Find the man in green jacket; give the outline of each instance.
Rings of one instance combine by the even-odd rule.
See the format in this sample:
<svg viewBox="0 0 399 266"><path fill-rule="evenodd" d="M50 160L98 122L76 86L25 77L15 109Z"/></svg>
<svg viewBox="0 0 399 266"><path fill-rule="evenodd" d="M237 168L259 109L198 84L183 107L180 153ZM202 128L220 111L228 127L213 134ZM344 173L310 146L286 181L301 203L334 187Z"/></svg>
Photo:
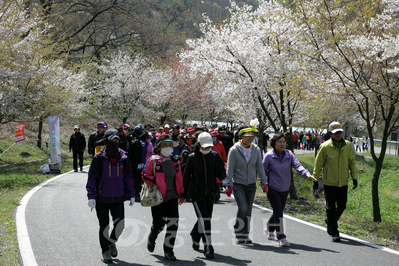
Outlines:
<svg viewBox="0 0 399 266"><path fill-rule="evenodd" d="M349 176L349 170L353 181L353 189L357 187L358 172L356 167L355 154L349 142L342 138L343 129L339 122L332 122L329 126L329 135L332 137L321 145L316 157L313 175L317 178L323 169L323 181L326 204L326 213L327 217L325 221L327 224L327 231L329 235L331 235L334 242L339 242L340 238L337 223L344 210L346 209L348 184ZM314 188L317 189L318 185L314 182Z"/></svg>

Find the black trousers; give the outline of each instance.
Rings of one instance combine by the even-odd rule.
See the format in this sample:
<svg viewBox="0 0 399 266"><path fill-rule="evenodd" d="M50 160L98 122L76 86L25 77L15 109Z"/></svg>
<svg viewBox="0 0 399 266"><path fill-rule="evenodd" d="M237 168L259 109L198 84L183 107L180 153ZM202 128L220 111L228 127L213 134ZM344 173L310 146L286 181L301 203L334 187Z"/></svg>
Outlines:
<svg viewBox="0 0 399 266"><path fill-rule="evenodd" d="M326 212L328 225L330 228L332 235L338 233L338 225L337 223L346 208L347 198L347 192L348 186L339 187L333 186L324 185L324 189L326 204Z"/></svg>
<svg viewBox="0 0 399 266"><path fill-rule="evenodd" d="M78 169L78 161L77 161L79 157L79 167L83 168L83 151L77 151L73 150L73 169Z"/></svg>
<svg viewBox="0 0 399 266"><path fill-rule="evenodd" d="M153 218L151 230L149 236L149 240L156 242L155 241L159 233L164 229L165 225L167 226L164 242L163 249L165 253L173 251L174 246L178 228L179 217L178 204L178 199L176 198L160 204L151 208L152 218Z"/></svg>
<svg viewBox="0 0 399 266"><path fill-rule="evenodd" d="M213 208L213 204L206 201L193 201L194 209L198 219L193 228L190 234L194 242L198 243L202 239L204 246L204 254L213 254L214 252L211 239L211 223Z"/></svg>
<svg viewBox="0 0 399 266"><path fill-rule="evenodd" d="M277 191L273 189L269 189L267 196L271 205L273 209L273 213L269 220L267 224L268 231L272 234L275 230L276 231L277 237L278 240L287 237L284 233L283 222L283 211L285 206L289 191L281 192Z"/></svg>
<svg viewBox="0 0 399 266"><path fill-rule="evenodd" d="M97 215L99 222L100 227L99 231L99 235L100 245L103 253L109 250L109 244L116 243L119 237L122 233L124 228L124 203L98 203L97 201L96 208ZM109 221L109 214L110 212L112 217L113 223L113 230L109 236L109 228L110 230Z"/></svg>
<svg viewBox="0 0 399 266"><path fill-rule="evenodd" d="M135 194L139 196L142 188L142 182L143 184L142 177L142 171L141 169L137 169L137 165L135 170L134 168L133 171L133 176L134 184Z"/></svg>

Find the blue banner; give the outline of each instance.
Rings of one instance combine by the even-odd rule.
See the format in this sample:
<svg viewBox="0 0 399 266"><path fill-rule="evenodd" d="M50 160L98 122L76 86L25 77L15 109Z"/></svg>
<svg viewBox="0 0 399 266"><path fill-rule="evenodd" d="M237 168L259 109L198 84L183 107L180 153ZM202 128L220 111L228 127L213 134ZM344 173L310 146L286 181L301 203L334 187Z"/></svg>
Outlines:
<svg viewBox="0 0 399 266"><path fill-rule="evenodd" d="M50 142L51 162L52 163L58 163L60 170L61 168L61 153L60 136L59 121L59 117L57 116L50 116L49 118L48 116L49 122L49 126Z"/></svg>

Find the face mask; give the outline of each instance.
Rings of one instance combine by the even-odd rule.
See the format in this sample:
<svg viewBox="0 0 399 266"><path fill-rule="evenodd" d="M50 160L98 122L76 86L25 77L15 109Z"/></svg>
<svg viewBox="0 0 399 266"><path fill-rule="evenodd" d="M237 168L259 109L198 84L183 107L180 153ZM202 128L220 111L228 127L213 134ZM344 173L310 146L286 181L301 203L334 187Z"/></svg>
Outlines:
<svg viewBox="0 0 399 266"><path fill-rule="evenodd" d="M211 150L212 149L204 150L200 149L200 152L205 155L209 153Z"/></svg>
<svg viewBox="0 0 399 266"><path fill-rule="evenodd" d="M217 141L217 137L212 137L213 142L216 142Z"/></svg>
<svg viewBox="0 0 399 266"><path fill-rule="evenodd" d="M107 154L111 157L117 157L118 153L118 149L119 143L115 142L113 142L109 141L106 145Z"/></svg>
<svg viewBox="0 0 399 266"><path fill-rule="evenodd" d="M166 147L161 149L161 154L165 157L166 157L172 154L173 150L174 149L170 147Z"/></svg>

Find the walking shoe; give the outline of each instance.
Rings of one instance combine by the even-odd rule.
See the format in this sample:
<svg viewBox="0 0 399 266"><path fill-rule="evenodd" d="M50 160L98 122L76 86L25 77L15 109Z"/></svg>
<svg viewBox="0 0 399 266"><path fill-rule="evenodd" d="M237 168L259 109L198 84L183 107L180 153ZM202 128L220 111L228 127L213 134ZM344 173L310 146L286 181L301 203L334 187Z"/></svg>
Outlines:
<svg viewBox="0 0 399 266"><path fill-rule="evenodd" d="M103 253L102 256L102 261L105 263L112 263L111 251L107 251Z"/></svg>
<svg viewBox="0 0 399 266"><path fill-rule="evenodd" d="M112 243L108 246L110 247L111 256L113 257L117 257L118 253L116 246L116 244Z"/></svg>
<svg viewBox="0 0 399 266"><path fill-rule="evenodd" d="M149 252L153 252L155 248L155 241L150 241L152 240L148 239L147 248Z"/></svg>
<svg viewBox="0 0 399 266"><path fill-rule="evenodd" d="M332 235L331 229L328 222L328 218L325 218L325 222L327 225L327 233L330 235Z"/></svg>
<svg viewBox="0 0 399 266"><path fill-rule="evenodd" d="M288 241L284 238L280 239L278 241L279 246L288 247L289 245Z"/></svg>
<svg viewBox="0 0 399 266"><path fill-rule="evenodd" d="M339 237L339 232L337 233L333 235L332 234L332 238L333 242L340 242L341 240L340 235Z"/></svg>
<svg viewBox="0 0 399 266"><path fill-rule="evenodd" d="M245 239L243 238L236 238L235 240L236 244L245 244Z"/></svg>
<svg viewBox="0 0 399 266"><path fill-rule="evenodd" d="M196 251L200 250L199 249L199 242L197 242L195 241L193 236L191 236L192 241L193 243L192 244L192 248Z"/></svg>
<svg viewBox="0 0 399 266"><path fill-rule="evenodd" d="M208 253L210 254L204 254L204 256L208 259L214 259L214 254L212 253Z"/></svg>
<svg viewBox="0 0 399 266"><path fill-rule="evenodd" d="M250 238L246 238L245 240L245 244L252 244L252 240Z"/></svg>
<svg viewBox="0 0 399 266"><path fill-rule="evenodd" d="M80 167L80 171L83 171L83 167Z"/></svg>
<svg viewBox="0 0 399 266"><path fill-rule="evenodd" d="M276 239L274 233L269 232L267 228L264 229L264 230L267 235L267 239L270 240L275 240Z"/></svg>
<svg viewBox="0 0 399 266"><path fill-rule="evenodd" d="M78 172L78 169L74 169L74 172Z"/></svg>
<svg viewBox="0 0 399 266"><path fill-rule="evenodd" d="M171 261L175 261L176 260L176 256L175 258L173 251L169 252L164 253L165 260L166 259Z"/></svg>

